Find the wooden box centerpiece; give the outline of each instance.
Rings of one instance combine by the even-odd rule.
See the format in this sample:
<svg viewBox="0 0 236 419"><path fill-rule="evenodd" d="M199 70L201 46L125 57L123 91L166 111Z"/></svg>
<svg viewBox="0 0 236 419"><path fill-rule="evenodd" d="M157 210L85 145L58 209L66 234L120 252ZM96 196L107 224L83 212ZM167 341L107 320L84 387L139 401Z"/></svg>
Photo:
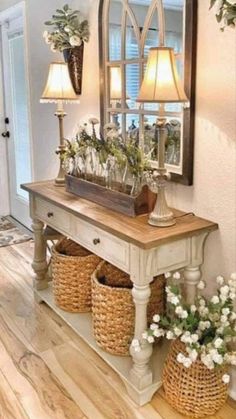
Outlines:
<svg viewBox="0 0 236 419"><path fill-rule="evenodd" d="M113 210L132 217L139 215L148 213L152 211L157 195L150 191L147 185L144 185L138 195L133 196L128 193L121 192L118 190L109 189L103 185L67 174L65 177L66 189L69 192Z"/></svg>

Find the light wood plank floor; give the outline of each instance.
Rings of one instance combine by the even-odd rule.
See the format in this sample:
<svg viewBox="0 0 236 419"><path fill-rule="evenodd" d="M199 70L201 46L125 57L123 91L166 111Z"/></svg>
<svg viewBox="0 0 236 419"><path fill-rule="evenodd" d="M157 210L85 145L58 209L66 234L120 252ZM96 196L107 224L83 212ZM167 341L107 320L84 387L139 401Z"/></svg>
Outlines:
<svg viewBox="0 0 236 419"><path fill-rule="evenodd" d="M32 287L32 273L31 264L33 248L33 243L28 242L17 245L0 249L0 419L19 419L23 418L40 419L75 419L79 418L102 419L180 419L184 417L175 412L165 400L163 389L156 393L151 403L143 407L137 407L127 396L123 383L110 367L95 353L54 313L44 304L39 305L34 302ZM236 419L236 403L228 399L228 403L213 419Z"/></svg>

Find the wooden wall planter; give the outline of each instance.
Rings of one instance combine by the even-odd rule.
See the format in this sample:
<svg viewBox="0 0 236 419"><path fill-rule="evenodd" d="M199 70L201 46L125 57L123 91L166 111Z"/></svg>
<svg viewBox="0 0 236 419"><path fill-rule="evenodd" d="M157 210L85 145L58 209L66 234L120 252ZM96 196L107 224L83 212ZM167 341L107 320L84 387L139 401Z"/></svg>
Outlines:
<svg viewBox="0 0 236 419"><path fill-rule="evenodd" d="M156 194L151 192L146 185L143 187L141 192L138 196L134 197L124 193L108 189L104 186L87 181L86 180L69 175L65 175L66 189L67 191L86 199L101 205L105 207L129 216L134 217L138 215L145 214L151 212L154 206L156 198Z"/></svg>
<svg viewBox="0 0 236 419"><path fill-rule="evenodd" d="M68 67L71 80L74 89L76 94L79 95L82 93L82 83L83 63L84 47L84 43L80 44L82 45L69 49L65 49L63 52L64 60L68 63Z"/></svg>

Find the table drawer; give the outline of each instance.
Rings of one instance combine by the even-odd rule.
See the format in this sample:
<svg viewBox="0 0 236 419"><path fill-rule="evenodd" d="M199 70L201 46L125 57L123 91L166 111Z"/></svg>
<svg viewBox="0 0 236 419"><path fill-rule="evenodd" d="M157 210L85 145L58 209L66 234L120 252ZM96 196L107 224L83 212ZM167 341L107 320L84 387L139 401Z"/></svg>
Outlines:
<svg viewBox="0 0 236 419"><path fill-rule="evenodd" d="M85 221L72 216L72 233L71 238L98 255L121 269L129 273L129 243L124 241Z"/></svg>
<svg viewBox="0 0 236 419"><path fill-rule="evenodd" d="M70 224L71 214L56 206L47 201L45 201L39 198L35 198L35 205L34 210L35 216L51 226L52 227L56 229L58 229L58 231L69 235L70 233Z"/></svg>

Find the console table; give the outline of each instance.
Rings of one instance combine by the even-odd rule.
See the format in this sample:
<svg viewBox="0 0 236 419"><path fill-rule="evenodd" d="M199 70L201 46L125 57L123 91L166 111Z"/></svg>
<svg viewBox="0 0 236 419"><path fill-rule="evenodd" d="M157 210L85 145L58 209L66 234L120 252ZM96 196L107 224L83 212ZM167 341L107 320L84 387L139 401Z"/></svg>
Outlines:
<svg viewBox="0 0 236 419"><path fill-rule="evenodd" d="M184 273L187 302L194 302L196 286L201 276L200 268L203 261L204 244L207 237L210 232L217 229L217 224L192 215L185 214L179 211L174 211L177 221L176 225L168 228L156 228L147 224L147 215L131 218L106 209L99 205L67 193L63 187L56 187L51 180L23 185L23 189L29 192L30 202L30 212L33 222L32 226L35 236L35 247L33 265L35 276L34 285L37 302L45 302L54 310L117 372L123 381L131 398L140 405L147 403L155 392L161 385L161 375L163 363L167 352L167 347L165 343L154 345L146 343L140 352L135 352L131 346L130 357L115 356L107 353L97 346L92 333L91 313L77 314L68 313L58 308L54 302L50 283L47 276L46 245L44 237L44 229L46 225L77 242L91 251L129 274L133 284L132 292L135 305L135 338L139 339L147 326L146 310L150 294L150 284L155 276L166 272L184 268Z"/></svg>

